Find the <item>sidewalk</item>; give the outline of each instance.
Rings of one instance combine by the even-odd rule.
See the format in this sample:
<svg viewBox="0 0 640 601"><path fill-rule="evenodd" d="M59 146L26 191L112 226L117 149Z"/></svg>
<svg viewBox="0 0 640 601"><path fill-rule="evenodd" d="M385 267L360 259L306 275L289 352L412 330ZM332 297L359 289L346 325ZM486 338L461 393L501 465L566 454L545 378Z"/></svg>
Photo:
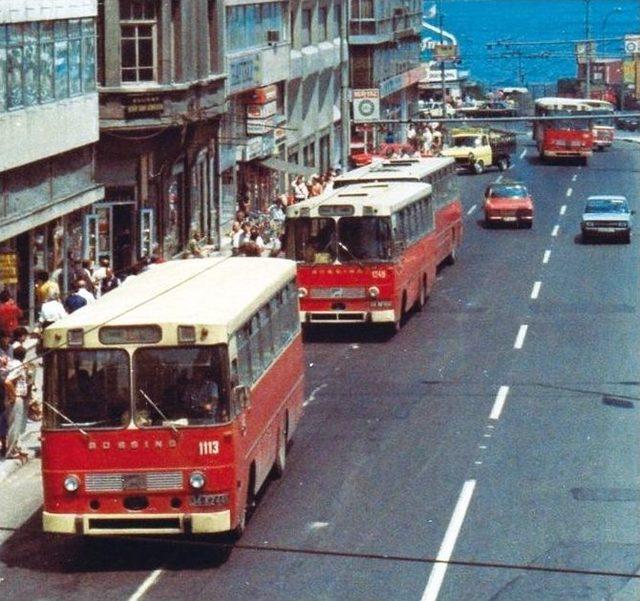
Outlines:
<svg viewBox="0 0 640 601"><path fill-rule="evenodd" d="M41 422L35 422L28 420L26 430L22 440L22 445L28 453L28 457L24 460L10 459L0 458L0 483L5 480L29 461L40 456L40 438ZM36 356L35 349L36 343L35 339L29 338L25 346L27 349L27 361L34 361L35 369L35 384L36 388L35 395L41 399L43 382L42 371L42 360Z"/></svg>

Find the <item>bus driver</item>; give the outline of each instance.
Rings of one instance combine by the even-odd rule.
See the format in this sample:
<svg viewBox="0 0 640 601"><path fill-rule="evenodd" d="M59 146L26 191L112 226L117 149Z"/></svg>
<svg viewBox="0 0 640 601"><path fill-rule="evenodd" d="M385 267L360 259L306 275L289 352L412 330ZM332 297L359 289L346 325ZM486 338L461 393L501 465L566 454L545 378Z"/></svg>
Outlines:
<svg viewBox="0 0 640 601"><path fill-rule="evenodd" d="M196 367L193 372L192 378L185 386L182 396L183 407L188 411L190 417L200 419L213 420L217 418L224 418L220 415L219 398L219 391L217 383L212 379L206 369Z"/></svg>

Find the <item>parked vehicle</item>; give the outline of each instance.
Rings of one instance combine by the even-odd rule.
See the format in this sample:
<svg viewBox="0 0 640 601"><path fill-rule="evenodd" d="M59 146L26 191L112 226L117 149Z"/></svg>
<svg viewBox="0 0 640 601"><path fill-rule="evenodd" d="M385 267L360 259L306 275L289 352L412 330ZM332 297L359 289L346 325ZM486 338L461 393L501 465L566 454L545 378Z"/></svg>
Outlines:
<svg viewBox="0 0 640 601"><path fill-rule="evenodd" d="M485 223L489 228L497 223L510 224L531 228L533 224L534 205L533 200L527 188L523 183L515 181L503 181L490 184L485 191L484 205Z"/></svg>
<svg viewBox="0 0 640 601"><path fill-rule="evenodd" d="M510 155L516 151L516 138L514 133L490 128L466 128L451 130L449 145L443 149L442 155L454 158L457 165L477 174L481 173L488 167L495 166L502 171L506 170L510 164Z"/></svg>
<svg viewBox="0 0 640 601"><path fill-rule="evenodd" d="M599 237L617 238L628 244L631 240L632 222L632 216L635 212L630 210L626 197L619 195L599 195L588 197L586 205L581 221L582 240L586 242Z"/></svg>

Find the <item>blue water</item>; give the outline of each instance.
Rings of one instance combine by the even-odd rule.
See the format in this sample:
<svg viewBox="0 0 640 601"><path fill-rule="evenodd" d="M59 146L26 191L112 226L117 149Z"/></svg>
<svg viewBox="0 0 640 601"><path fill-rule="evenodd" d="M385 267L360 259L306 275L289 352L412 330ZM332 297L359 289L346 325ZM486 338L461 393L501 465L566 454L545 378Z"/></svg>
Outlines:
<svg viewBox="0 0 640 601"><path fill-rule="evenodd" d="M525 84L554 82L561 77L576 77L576 63L573 44L537 44L541 42L585 39L585 0L441 0L444 28L458 38L463 68L470 69L472 79L494 86L519 85L521 75ZM622 36L640 31L640 0L590 0L592 39L620 37L618 41L597 44L597 56L624 57ZM516 42L532 42L531 45L514 47L523 55L520 61L516 57L499 56L513 51L506 48L489 51L486 45L500 40ZM425 13L435 2L424 0ZM438 16L429 22L438 26Z"/></svg>

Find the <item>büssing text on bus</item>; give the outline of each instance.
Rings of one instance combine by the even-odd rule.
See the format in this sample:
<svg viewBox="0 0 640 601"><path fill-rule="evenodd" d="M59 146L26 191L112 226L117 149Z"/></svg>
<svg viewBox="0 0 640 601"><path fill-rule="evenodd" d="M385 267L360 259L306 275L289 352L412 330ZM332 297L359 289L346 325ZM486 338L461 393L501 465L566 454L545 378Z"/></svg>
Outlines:
<svg viewBox="0 0 640 601"><path fill-rule="evenodd" d="M127 534L203 534L230 531L240 535L257 492L272 471L278 476L284 470L286 449L301 416L303 393L303 357L298 314L298 292L294 282L295 264L284 259L228 258L168 262L144 274L44 330L44 411L42 442L44 498L43 526L47 532L92 535Z"/></svg>
<svg viewBox="0 0 640 601"><path fill-rule="evenodd" d="M287 207L286 246L287 255L298 262L298 281L301 300L301 321L306 324L321 323L387 323L398 329L411 306L422 308L435 281L438 260L432 185L414 182L376 182L341 187L328 194Z"/></svg>

